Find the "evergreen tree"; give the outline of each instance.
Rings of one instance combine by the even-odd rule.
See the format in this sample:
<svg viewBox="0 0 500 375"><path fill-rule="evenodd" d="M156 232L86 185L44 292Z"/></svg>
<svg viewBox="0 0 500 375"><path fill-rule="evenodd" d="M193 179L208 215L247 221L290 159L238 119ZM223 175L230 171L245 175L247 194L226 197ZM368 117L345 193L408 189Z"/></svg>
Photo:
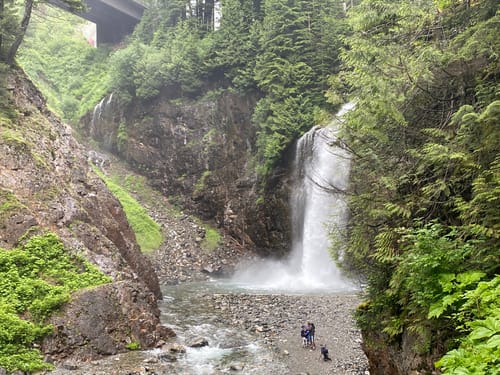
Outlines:
<svg viewBox="0 0 500 375"><path fill-rule="evenodd" d="M258 48L257 34L259 25L257 20L258 14L255 10L255 5L253 1L249 0L224 0L222 3L222 11L220 24L220 28L214 34L214 42L208 63L211 67L213 71L213 75L216 79L222 76L228 79L233 86L240 90L245 90L255 88L255 81L253 75Z"/></svg>
<svg viewBox="0 0 500 375"><path fill-rule="evenodd" d="M500 251L498 243L500 218L492 209L498 202L498 151L499 127L498 99L500 74L495 51L499 50L498 4L493 1L440 3L440 9L435 1L408 1L366 0L351 10L350 21L354 34L346 39L348 46L343 57L348 69L338 77L351 88L358 105L350 114L344 130L347 142L354 153L349 244L343 259L364 270L369 281L368 302L357 314L366 338L386 337L386 343L410 335L416 335L414 351L427 355L461 333L455 328L486 317L476 310L467 315L461 312L461 304L480 283L489 283L499 271Z"/></svg>
<svg viewBox="0 0 500 375"><path fill-rule="evenodd" d="M258 143L264 162L262 172L265 174L279 158L284 149L293 141L314 125L314 115L320 107L325 105L324 95L326 90L327 77L337 69L341 34L346 32L345 27L331 27L340 15L337 1L297 0L292 1L282 0L269 0L264 3L264 16L259 38L260 50L256 63L255 76L258 86L264 93L266 97L258 104L254 118L260 129ZM336 30L340 35L331 35L331 30ZM317 48L329 46L321 50Z"/></svg>

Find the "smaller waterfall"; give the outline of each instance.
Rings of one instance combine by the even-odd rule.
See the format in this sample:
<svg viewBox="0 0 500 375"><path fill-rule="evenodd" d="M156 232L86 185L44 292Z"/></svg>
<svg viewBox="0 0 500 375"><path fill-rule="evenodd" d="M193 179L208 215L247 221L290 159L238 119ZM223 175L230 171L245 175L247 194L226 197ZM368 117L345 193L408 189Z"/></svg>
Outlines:
<svg viewBox="0 0 500 375"><path fill-rule="evenodd" d="M240 266L233 279L237 283L245 287L268 290L301 291L320 290L339 291L356 289L352 283L344 277L332 259L329 253L330 246L329 233L344 230L348 217L344 193L348 187L350 166L350 155L337 137L338 127L344 113L354 106L350 102L342 108L328 127L314 127L297 142L294 183L291 199L292 217L292 246L290 257L284 261L263 261L253 265L245 264Z"/></svg>
<svg viewBox="0 0 500 375"><path fill-rule="evenodd" d="M109 151L116 147L116 142L118 130L121 119L120 110L118 106L118 102L114 97L112 93L103 98L94 108L88 125L88 131L92 139L98 141L101 145L101 147Z"/></svg>
<svg viewBox="0 0 500 375"><path fill-rule="evenodd" d="M113 99L113 93L112 93L107 96L103 97L99 103L94 107L91 122L91 127L93 128L99 125L98 123L102 120L107 111L111 106Z"/></svg>

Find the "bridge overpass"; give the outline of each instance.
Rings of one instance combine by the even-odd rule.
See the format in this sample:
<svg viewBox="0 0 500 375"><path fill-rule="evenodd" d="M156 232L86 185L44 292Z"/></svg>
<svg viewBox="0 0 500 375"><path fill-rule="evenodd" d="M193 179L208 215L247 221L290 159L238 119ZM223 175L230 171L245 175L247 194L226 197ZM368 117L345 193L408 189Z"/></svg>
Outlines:
<svg viewBox="0 0 500 375"><path fill-rule="evenodd" d="M79 16L96 24L96 39L97 46L105 43L116 44L123 40L125 36L130 34L141 18L145 9L144 4L136 0L84 0L88 10L84 13L75 13ZM49 0L50 3L63 9L68 10L68 6L59 0Z"/></svg>

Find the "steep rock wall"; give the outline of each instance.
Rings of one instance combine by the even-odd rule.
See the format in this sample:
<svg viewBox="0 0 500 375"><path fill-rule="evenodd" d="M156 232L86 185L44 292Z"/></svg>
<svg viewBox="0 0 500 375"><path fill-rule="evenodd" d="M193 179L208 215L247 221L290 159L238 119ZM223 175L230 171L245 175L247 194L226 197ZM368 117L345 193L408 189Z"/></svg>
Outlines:
<svg viewBox="0 0 500 375"><path fill-rule="evenodd" d="M107 97L89 114L81 122L82 132L100 143L105 149L118 155L141 173L149 178L150 182L174 202L200 217L213 222L241 246L250 247L264 254L282 254L287 251L290 237L290 228L288 208L289 187L286 160L267 181L263 190L259 188L252 164L256 134L256 130L250 119L255 103L255 98L226 93L214 98L195 101L162 99L146 104L135 103L124 107L111 95ZM264 204L257 204L259 198L263 198Z"/></svg>
<svg viewBox="0 0 500 375"><path fill-rule="evenodd" d="M158 309L156 303L161 294L157 278L148 259L142 255L121 206L89 166L86 152L73 137L70 128L63 124L48 111L41 95L21 73L15 72L9 77L8 89L17 113L12 119L2 116L0 123L0 221L0 248L9 249L17 246L23 235L48 230L58 234L68 250L84 256L113 278L113 283L92 290L82 291L73 297L71 307L51 319L56 328L61 325L56 322L67 319L75 326L93 325L97 321L115 322L116 331L101 330L94 326L94 336L90 335L84 330L64 330L56 329L55 333L42 344L42 352L54 360L72 356L86 359L111 352L123 351L130 340L139 342L146 347L153 347L158 340L175 334L160 325ZM85 313L75 314L75 310L90 298L93 302L85 308ZM121 315L117 324L116 307L115 301L119 301ZM99 350L101 341L106 341L106 350ZM143 327L137 327L137 317L143 322Z"/></svg>
<svg viewBox="0 0 500 375"><path fill-rule="evenodd" d="M433 364L442 356L443 347L435 347L432 353L420 354L417 348L423 344L417 336L406 330L401 335L398 340L388 341L387 337L377 332L362 331L363 341L363 349L368 359L370 372L371 375L425 375L436 374Z"/></svg>

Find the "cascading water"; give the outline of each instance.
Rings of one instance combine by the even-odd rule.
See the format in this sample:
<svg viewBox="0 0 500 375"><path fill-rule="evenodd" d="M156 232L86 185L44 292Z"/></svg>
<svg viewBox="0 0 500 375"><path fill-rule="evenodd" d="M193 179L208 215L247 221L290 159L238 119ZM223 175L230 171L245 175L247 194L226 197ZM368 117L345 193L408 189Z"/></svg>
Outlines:
<svg viewBox="0 0 500 375"><path fill-rule="evenodd" d="M98 365L94 363L82 364L80 369L59 368L53 375L105 375L113 373L139 373L135 370L140 366L156 368L150 373L203 375L230 374L240 367L245 374L279 374L290 373L281 355L277 356L262 339L252 334L249 330L228 324L227 317L221 315L221 309L216 308L201 297L212 294L237 294L240 288L260 294L277 292L289 294L316 293L320 294L345 292L358 289L341 274L327 252L330 245L328 234L334 226L341 230L347 222L347 210L343 192L348 186L350 159L349 153L343 148L336 136L338 125L344 112L353 106L348 104L339 113L331 125L325 128L315 127L298 141L295 165L295 182L291 199L293 222L293 245L290 258L285 261L263 261L257 264L244 265L230 282L217 280L206 283L187 283L174 286L164 286L163 291L164 298L160 305L162 321L177 333L176 342L186 347L185 352L177 354L174 361L170 359L169 354L160 349L128 352L101 360ZM209 345L199 348L190 347L187 343L199 337L206 339ZM96 120L102 117L103 101L95 111Z"/></svg>
<svg viewBox="0 0 500 375"><path fill-rule="evenodd" d="M345 104L328 127L314 127L297 142L295 166L295 181L290 202L292 210L292 249L289 258L285 261L262 261L257 264L242 264L234 276L233 281L245 288L297 292L316 290L343 291L356 289L352 283L342 275L329 254L330 241L329 234L333 231L342 231L346 224L348 217L344 193L348 186L350 165L350 155L336 136L342 117L354 104Z"/></svg>

